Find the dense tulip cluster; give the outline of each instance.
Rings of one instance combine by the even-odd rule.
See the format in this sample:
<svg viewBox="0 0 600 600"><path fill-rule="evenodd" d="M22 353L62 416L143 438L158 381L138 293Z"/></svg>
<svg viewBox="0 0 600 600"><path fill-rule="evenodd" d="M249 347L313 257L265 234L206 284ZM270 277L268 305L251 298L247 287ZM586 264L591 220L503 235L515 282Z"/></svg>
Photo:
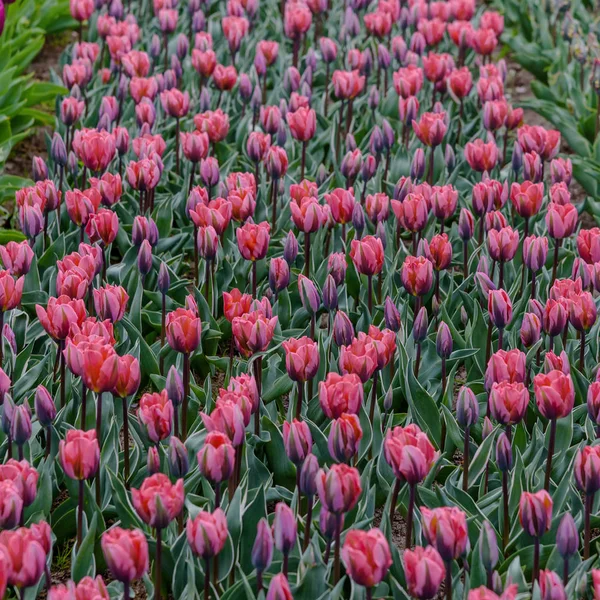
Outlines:
<svg viewBox="0 0 600 600"><path fill-rule="evenodd" d="M600 227L583 228L574 199L569 159L559 157L561 133L524 122L523 109L512 106L506 62L495 59L504 31L504 16L471 0L352 0L344 5L311 0L176 1L70 0L71 16L81 24L79 38L65 56L57 122L48 162L34 158L34 182L16 192L15 213L22 235L0 247L0 595L38 596L46 585L50 599L130 597L139 579L153 598L350 598L360 585L367 598L517 598L517 594L556 599L600 594L595 515L600 479L600 373L598 365L597 295L600 291ZM71 581L51 586L58 548L73 547Z"/></svg>

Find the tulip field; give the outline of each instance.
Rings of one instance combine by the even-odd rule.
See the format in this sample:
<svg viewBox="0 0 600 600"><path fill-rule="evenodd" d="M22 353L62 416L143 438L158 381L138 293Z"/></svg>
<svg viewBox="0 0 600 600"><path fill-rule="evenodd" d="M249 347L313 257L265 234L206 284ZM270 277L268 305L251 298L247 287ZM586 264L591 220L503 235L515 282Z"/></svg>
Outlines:
<svg viewBox="0 0 600 600"><path fill-rule="evenodd" d="M600 43L594 1L436 0L87 0L0 0L0 91L0 143L0 166L14 146L40 124L47 124L47 154L28 156L32 176L0 178L0 599L98 600L123 598L253 600L453 600L600 600L600 226ZM48 82L35 82L24 72L48 33L72 27L74 32ZM518 99L513 82L517 62L530 73L528 96Z"/></svg>

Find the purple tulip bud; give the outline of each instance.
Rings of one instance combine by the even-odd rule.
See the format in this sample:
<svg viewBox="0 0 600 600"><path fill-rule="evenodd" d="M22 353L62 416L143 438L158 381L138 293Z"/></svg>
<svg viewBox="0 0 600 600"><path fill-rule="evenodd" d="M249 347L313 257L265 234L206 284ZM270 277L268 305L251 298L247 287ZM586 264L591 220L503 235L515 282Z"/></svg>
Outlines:
<svg viewBox="0 0 600 600"><path fill-rule="evenodd" d="M329 511L324 507L322 507L319 518L319 522L321 534L328 540L332 540L335 534L337 525L337 516Z"/></svg>
<svg viewBox="0 0 600 600"><path fill-rule="evenodd" d="M465 327L469 321L469 317L467 312L463 305L462 307L461 305L461 312L460 310L461 318L461 322L464 328Z"/></svg>
<svg viewBox="0 0 600 600"><path fill-rule="evenodd" d="M199 9L200 11L201 4L200 0L188 0L187 7L187 11L191 18Z"/></svg>
<svg viewBox="0 0 600 600"><path fill-rule="evenodd" d="M302 75L301 80L299 91L300 95L309 99L309 104L312 97L312 88L313 70L309 67L307 67Z"/></svg>
<svg viewBox="0 0 600 600"><path fill-rule="evenodd" d="M242 99L244 103L248 102L251 98L253 89L251 80L247 74L243 73L239 79L239 92Z"/></svg>
<svg viewBox="0 0 600 600"><path fill-rule="evenodd" d="M357 236L359 240L365 227L365 219L364 212L360 203L356 202L353 209L352 216L352 224L358 235Z"/></svg>
<svg viewBox="0 0 600 600"><path fill-rule="evenodd" d="M209 157L201 160L200 169L200 175L202 180L207 187L212 187L216 185L219 181L220 174L218 161L213 157Z"/></svg>
<svg viewBox="0 0 600 600"><path fill-rule="evenodd" d="M71 89L70 96L75 98L80 101L81 101L83 97L81 91L80 87L76 84Z"/></svg>
<svg viewBox="0 0 600 600"><path fill-rule="evenodd" d="M513 146L512 159L512 168L516 176L521 169L523 165L523 152L521 147L519 143L515 142Z"/></svg>
<svg viewBox="0 0 600 600"><path fill-rule="evenodd" d="M486 274L482 272L478 272L476 275L476 279L480 290L484 298L486 299L491 291L495 291L496 287L494 283Z"/></svg>
<svg viewBox="0 0 600 600"><path fill-rule="evenodd" d="M401 317L399 312L395 304L389 296L385 298L384 307L384 313L385 327L395 332L399 332L401 325Z"/></svg>
<svg viewBox="0 0 600 600"><path fill-rule="evenodd" d="M30 439L32 432L31 413L29 405L26 400L23 404L16 406L14 412L10 430L13 440L17 445L22 446Z"/></svg>
<svg viewBox="0 0 600 600"><path fill-rule="evenodd" d="M396 200L403 202L407 194L411 192L412 188L412 182L411 178L401 177L396 184L394 188L393 197Z"/></svg>
<svg viewBox="0 0 600 600"><path fill-rule="evenodd" d="M321 301L319 294L313 282L303 275L299 275L298 280L298 287L302 304L302 305L311 315L316 313L320 307Z"/></svg>
<svg viewBox="0 0 600 600"><path fill-rule="evenodd" d="M290 230L287 234L284 246L284 251L283 255L286 262L291 266L295 261L297 257L299 251L298 242L296 237L294 233Z"/></svg>
<svg viewBox="0 0 600 600"><path fill-rule="evenodd" d="M34 156L32 160L32 176L35 182L42 181L48 179L48 168L43 158L38 156Z"/></svg>
<svg viewBox="0 0 600 600"><path fill-rule="evenodd" d="M330 456L336 461L347 463L357 454L359 448L359 444L363 434L358 417L352 414L344 414L340 418L332 420L330 431L328 438L328 448Z"/></svg>
<svg viewBox="0 0 600 600"><path fill-rule="evenodd" d="M59 133L55 132L52 139L51 148L51 156L54 163L63 167L67 164L67 152L65 144L62 138Z"/></svg>
<svg viewBox="0 0 600 600"><path fill-rule="evenodd" d="M541 333L541 320L533 313L525 313L523 317L520 333L520 337L523 344L528 349L539 341Z"/></svg>
<svg viewBox="0 0 600 600"><path fill-rule="evenodd" d="M571 557L577 553L579 545L579 533L574 519L571 513L567 512L563 517L558 527L556 535L556 544L559 554L565 559Z"/></svg>
<svg viewBox="0 0 600 600"><path fill-rule="evenodd" d="M454 169L456 162L455 152L450 144L446 145L445 153L444 157L446 166L449 173L451 173Z"/></svg>
<svg viewBox="0 0 600 600"><path fill-rule="evenodd" d="M437 318L438 315L440 310L440 303L437 299L435 295L432 299L432 312L433 316Z"/></svg>
<svg viewBox="0 0 600 600"><path fill-rule="evenodd" d="M334 341L338 347L350 345L354 336L354 330L351 321L345 312L338 310L334 318L334 324L333 328L334 332Z"/></svg>
<svg viewBox="0 0 600 600"><path fill-rule="evenodd" d="M427 43L425 38L423 34L416 30L411 37L410 44L409 46L411 51L418 55L422 55L425 50Z"/></svg>
<svg viewBox="0 0 600 600"><path fill-rule="evenodd" d="M305 64L305 65L311 67L312 71L316 70L317 66L317 56L314 49L310 47L304 58Z"/></svg>
<svg viewBox="0 0 600 600"><path fill-rule="evenodd" d="M10 394L6 393L4 396L2 419L1 423L3 432L7 435L11 432L11 425L13 418L15 409L15 405Z"/></svg>
<svg viewBox="0 0 600 600"><path fill-rule="evenodd" d="M459 391L457 399L456 410L456 418L459 425L465 429L470 427L477 423L479 416L479 405L475 395L469 387L463 386Z"/></svg>
<svg viewBox="0 0 600 600"><path fill-rule="evenodd" d="M483 522L479 538L479 555L481 564L487 572L492 572L498 563L499 557L499 552L496 534L490 523L487 520Z"/></svg>
<svg viewBox="0 0 600 600"><path fill-rule="evenodd" d="M512 450L510 440L504 431L498 437L496 447L496 461L499 469L503 472L509 472L512 468Z"/></svg>
<svg viewBox="0 0 600 600"><path fill-rule="evenodd" d="M271 564L273 556L274 544L272 530L265 518L262 518L258 523L256 537L252 548L251 557L251 561L253 566L258 572L262 572L268 568Z"/></svg>
<svg viewBox="0 0 600 600"><path fill-rule="evenodd" d="M201 10L197 10L194 14L192 18L192 29L194 33L196 33L205 30L206 26L206 18L204 12Z"/></svg>
<svg viewBox="0 0 600 600"><path fill-rule="evenodd" d="M373 155L378 156L380 155L383 149L383 135L382 131L379 126L375 126L372 131L370 138L369 145L370 151Z"/></svg>
<svg viewBox="0 0 600 600"><path fill-rule="evenodd" d="M118 21L123 19L124 12L124 8L121 0L111 0L109 11L109 15L113 17Z"/></svg>
<svg viewBox="0 0 600 600"><path fill-rule="evenodd" d="M187 449L181 440L174 436L171 436L169 443L168 458L169 466L169 470L173 478L177 479L185 477L189 470L189 458Z"/></svg>
<svg viewBox="0 0 600 600"><path fill-rule="evenodd" d="M286 145L285 144L287 140L287 131L285 126L283 122L281 122L279 127L277 131L276 138L277 144L282 147Z"/></svg>
<svg viewBox="0 0 600 600"><path fill-rule="evenodd" d="M353 135L349 133L349 134L346 135L345 142L346 152L348 153L353 152L357 149L357 145L355 139Z"/></svg>
<svg viewBox="0 0 600 600"><path fill-rule="evenodd" d="M425 340L427 336L428 326L429 325L427 312L426 307L421 307L414 321L413 328L413 338L415 343L419 343Z"/></svg>
<svg viewBox="0 0 600 600"><path fill-rule="evenodd" d="M377 167L377 162L374 156L369 153L364 159L362 163L361 170L361 178L365 183L374 177Z"/></svg>
<svg viewBox="0 0 600 600"><path fill-rule="evenodd" d="M382 123L382 127L383 147L386 150L390 150L394 143L395 138L393 129L387 120L388 119L384 119Z"/></svg>
<svg viewBox="0 0 600 600"><path fill-rule="evenodd" d="M375 111L378 108L380 100L380 95L378 90L376 86L371 86L368 97L368 106L371 111Z"/></svg>
<svg viewBox="0 0 600 600"><path fill-rule="evenodd" d="M189 43L188 38L184 33L180 33L176 40L176 54L180 61L183 61L186 56L187 56L189 48Z"/></svg>
<svg viewBox="0 0 600 600"><path fill-rule="evenodd" d="M325 166L321 163L318 168L317 170L316 179L316 183L318 187L320 187L324 184L327 179L329 175L327 170Z"/></svg>
<svg viewBox="0 0 600 600"><path fill-rule="evenodd" d="M99 131L110 131L111 125L111 123L110 118L108 114L103 114L99 119L98 121L97 128Z"/></svg>
<svg viewBox="0 0 600 600"><path fill-rule="evenodd" d="M284 75L284 87L289 93L297 91L300 85L300 74L297 68L290 66L286 71Z"/></svg>
<svg viewBox="0 0 600 600"><path fill-rule="evenodd" d="M36 390L34 403L35 411L38 420L43 427L49 427L53 422L57 413L56 407L52 397L46 388L41 384Z"/></svg>
<svg viewBox="0 0 600 600"><path fill-rule="evenodd" d="M336 283L332 275L328 273L323 289L323 305L327 311L331 311L337 309L338 303L338 296Z"/></svg>
<svg viewBox="0 0 600 600"><path fill-rule="evenodd" d="M453 344L452 335L448 326L445 322L442 321L439 326L436 338L436 350L438 354L441 358L449 358L452 352Z"/></svg>
<svg viewBox="0 0 600 600"><path fill-rule="evenodd" d="M211 102L210 93L207 86L204 86L200 94L199 101L199 108L200 112L205 112L210 110Z"/></svg>
<svg viewBox="0 0 600 600"><path fill-rule="evenodd" d="M297 535L297 528L296 519L294 513L288 505L283 502L279 502L275 508L275 514L273 524L273 535L275 547L286 556L291 551L295 544Z"/></svg>
<svg viewBox="0 0 600 600"><path fill-rule="evenodd" d="M308 454L301 466L299 482L299 492L306 497L311 498L315 496L317 492L316 482L319 469L319 465L318 460L315 455L311 453L312 454Z"/></svg>
<svg viewBox="0 0 600 600"><path fill-rule="evenodd" d="M392 408L393 404L393 390L391 385L390 385L385 395L384 400L383 406L385 413L389 412Z"/></svg>
<svg viewBox="0 0 600 600"><path fill-rule="evenodd" d="M484 419L482 429L482 440L486 439L492 432L494 427L490 419L486 416Z"/></svg>
<svg viewBox="0 0 600 600"><path fill-rule="evenodd" d="M161 262L158 275L158 288L162 295L166 295L169 290L170 286L170 277L168 269L165 263Z"/></svg>
<svg viewBox="0 0 600 600"><path fill-rule="evenodd" d="M75 178L77 177L79 170L78 160L74 152L71 151L68 156L67 163L67 168L70 174Z"/></svg>
<svg viewBox="0 0 600 600"><path fill-rule="evenodd" d="M472 214L467 208L462 208L459 216L458 229L459 235L463 241L468 241L473 237L474 231L474 219Z"/></svg>
<svg viewBox="0 0 600 600"><path fill-rule="evenodd" d="M380 43L377 48L377 60L379 69L384 70L389 68L391 61L390 53L386 46Z"/></svg>
<svg viewBox="0 0 600 600"><path fill-rule="evenodd" d="M165 386L169 400L173 403L174 407L179 406L183 400L184 392L182 379L174 364L169 370L167 374Z"/></svg>
<svg viewBox="0 0 600 600"><path fill-rule="evenodd" d="M416 180L421 180L424 174L425 170L425 157L424 152L422 148L417 148L414 154L410 169L410 175L411 179Z"/></svg>
<svg viewBox="0 0 600 600"><path fill-rule="evenodd" d="M144 240L140 246L138 257L138 268L141 274L144 276L148 274L152 268L152 248L148 240Z"/></svg>
<svg viewBox="0 0 600 600"><path fill-rule="evenodd" d="M148 475L150 476L160 472L160 458L158 453L158 449L154 446L148 447L147 462L147 467Z"/></svg>

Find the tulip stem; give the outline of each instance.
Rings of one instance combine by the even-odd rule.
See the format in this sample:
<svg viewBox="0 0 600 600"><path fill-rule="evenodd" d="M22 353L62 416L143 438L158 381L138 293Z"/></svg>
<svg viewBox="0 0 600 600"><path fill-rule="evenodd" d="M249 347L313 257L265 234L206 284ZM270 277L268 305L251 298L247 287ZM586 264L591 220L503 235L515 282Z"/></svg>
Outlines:
<svg viewBox="0 0 600 600"><path fill-rule="evenodd" d="M156 543L155 566L155 585L154 596L156 600L160 600L161 596L161 566L162 544L162 531L159 527L156 530ZM207 569L206 577L209 577Z"/></svg>
<svg viewBox="0 0 600 600"><path fill-rule="evenodd" d="M271 186L270 193L272 205L272 213L271 224L272 230L271 234L274 234L276 230L277 214L277 199L278 179L273 178L271 182Z"/></svg>
<svg viewBox="0 0 600 600"><path fill-rule="evenodd" d="M162 293L161 296L161 335L160 339L161 347L161 352L164 347L166 327L166 294ZM159 364L160 364L160 371L161 375L164 375L164 357L161 353ZM174 434L177 435L177 433Z"/></svg>
<svg viewBox="0 0 600 600"><path fill-rule="evenodd" d="M196 162L192 162L191 165L190 175L188 187L188 196L190 195L194 182L195 172L196 166Z"/></svg>
<svg viewBox="0 0 600 600"><path fill-rule="evenodd" d="M551 419L550 424L550 435L547 461L545 477L544 489L549 492L550 478L551 474L552 462L554 452L555 444L556 433L557 421L556 419Z"/></svg>
<svg viewBox="0 0 600 600"><path fill-rule="evenodd" d="M340 543L342 524L342 515L336 515L335 536L334 568L334 586L339 582L340 574Z"/></svg>
<svg viewBox="0 0 600 600"><path fill-rule="evenodd" d="M550 286L551 288L554 283L556 279L558 262L559 258L559 251L561 243L561 239L556 239L554 247L554 259L553 263L552 276Z"/></svg>
<svg viewBox="0 0 600 600"><path fill-rule="evenodd" d="M503 328L498 328L498 349L499 351L503 349Z"/></svg>
<svg viewBox="0 0 600 600"><path fill-rule="evenodd" d="M296 417L299 421L301 418L301 414L303 399L303 393L304 383L300 380L297 385L297 394L296 413Z"/></svg>
<svg viewBox="0 0 600 600"><path fill-rule="evenodd" d="M50 455L52 442L52 430L51 426L48 426L46 431L45 452L45 456L46 458Z"/></svg>
<svg viewBox="0 0 600 600"><path fill-rule="evenodd" d="M590 555L591 523L590 525L592 507L594 498L594 493L587 493L585 498L584 529L584 560L588 559ZM567 573L568 571L568 565L567 567Z"/></svg>
<svg viewBox="0 0 600 600"><path fill-rule="evenodd" d="M221 482L216 482L215 485L215 495L214 510L215 510L220 507L221 501Z"/></svg>
<svg viewBox="0 0 600 600"><path fill-rule="evenodd" d="M366 593L366 600L372 600L372 589L373 588L369 587L365 589Z"/></svg>
<svg viewBox="0 0 600 600"><path fill-rule="evenodd" d="M508 545L509 539L509 508L508 501L509 503L508 480L508 472L503 470L502 477L502 484L503 506L503 550L506 558L507 555L506 550Z"/></svg>
<svg viewBox="0 0 600 600"><path fill-rule="evenodd" d="M536 291L536 275L535 271L531 271L531 299L535 299Z"/></svg>
<svg viewBox="0 0 600 600"><path fill-rule="evenodd" d="M263 589L263 584L262 571L257 570L256 578L257 584L257 594L261 594L260 593Z"/></svg>
<svg viewBox="0 0 600 600"><path fill-rule="evenodd" d="M465 279L468 277L468 241L464 239L463 244L463 275Z"/></svg>
<svg viewBox="0 0 600 600"><path fill-rule="evenodd" d="M262 357L258 356L254 362L254 374L256 382L258 393L258 405L255 414L254 431L255 435L260 436L260 416L262 389Z"/></svg>
<svg viewBox="0 0 600 600"><path fill-rule="evenodd" d="M64 340L59 340L60 358L60 408L62 409L65 405L65 385L66 381L65 364L65 359L63 351L64 349ZM2 346L1 339L0 341L0 346Z"/></svg>
<svg viewBox="0 0 600 600"><path fill-rule="evenodd" d="M532 582L532 586L539 578L539 562L540 546L540 542L537 536L534 540L534 548L533 567Z"/></svg>
<svg viewBox="0 0 600 600"><path fill-rule="evenodd" d="M182 441L185 441L187 436L187 419L188 405L190 390L190 358L188 353L184 353L183 358L183 377L184 395L182 409Z"/></svg>
<svg viewBox="0 0 600 600"><path fill-rule="evenodd" d="M175 138L176 136L175 142L176 146L175 150L176 158L176 172L178 176L180 173L180 158L179 153L180 139L180 123L179 118L176 118L176 129Z"/></svg>
<svg viewBox="0 0 600 600"><path fill-rule="evenodd" d="M579 365L579 369L583 374L584 368L585 345L586 343L586 335L585 330L581 330L580 348Z"/></svg>
<svg viewBox="0 0 600 600"><path fill-rule="evenodd" d="M311 253L310 238L310 233L305 232L304 236L305 246L305 256L304 275L309 278L310 272Z"/></svg>
<svg viewBox="0 0 600 600"><path fill-rule="evenodd" d="M469 462L469 447L470 427L466 426L464 434L463 460L463 491L468 492L468 484Z"/></svg>
<svg viewBox="0 0 600 600"><path fill-rule="evenodd" d="M421 358L421 342L417 343L417 351L414 370L414 374L415 378L418 378L419 371Z"/></svg>
<svg viewBox="0 0 600 600"><path fill-rule="evenodd" d="M197 288L199 281L198 263L199 261L198 245L197 241L198 233L198 228L194 225L193 243L194 249L194 281Z"/></svg>
<svg viewBox="0 0 600 600"><path fill-rule="evenodd" d="M566 586L568 582L569 578L569 558L568 556L563 559L563 586L567 587Z"/></svg>
<svg viewBox="0 0 600 600"><path fill-rule="evenodd" d="M396 479L391 499L389 515L390 525L393 526L393 521L394 519L396 506L399 493L401 487L401 483L400 479Z"/></svg>
<svg viewBox="0 0 600 600"><path fill-rule="evenodd" d="M490 320L488 324L488 330L486 344L486 358L485 365L489 362L491 350L492 334L492 330L493 326L491 320Z"/></svg>
<svg viewBox="0 0 600 600"><path fill-rule="evenodd" d="M447 560L446 565L445 590L446 600L452 600L452 562Z"/></svg>
<svg viewBox="0 0 600 600"><path fill-rule="evenodd" d="M301 165L301 178L300 176L301 182L304 178L305 170L306 154L307 142L303 141L302 144Z"/></svg>
<svg viewBox="0 0 600 600"><path fill-rule="evenodd" d="M415 500L416 487L415 484L409 484L409 503L408 507L406 527L405 544L405 549L409 549L412 545L412 530Z"/></svg>
<svg viewBox="0 0 600 600"><path fill-rule="evenodd" d="M79 483L78 510L77 529L77 549L79 550L81 546L82 540L82 533L83 529L82 525L83 521L83 513L84 491L84 480L80 478Z"/></svg>
<svg viewBox="0 0 600 600"><path fill-rule="evenodd" d="M252 261L252 294L253 298L256 298L257 290L257 266L256 261Z"/></svg>
<svg viewBox="0 0 600 600"><path fill-rule="evenodd" d="M310 537L311 526L312 522L313 504L313 500L312 496L307 496L307 511L305 525L305 532L303 544L303 552L307 549Z"/></svg>
<svg viewBox="0 0 600 600"><path fill-rule="evenodd" d="M129 433L128 414L128 410L127 397L122 398L123 422L123 434L124 442L123 440L124 454L124 479L125 487L128 488L128 483L130 470L129 451Z"/></svg>
<svg viewBox="0 0 600 600"><path fill-rule="evenodd" d="M123 584L123 594L124 600L128 600L130 597L130 585L128 581L124 581Z"/></svg>
<svg viewBox="0 0 600 600"><path fill-rule="evenodd" d="M376 368L373 374L372 381L371 401L369 415L369 420L372 424L374 416L375 406L377 402L378 373L380 372Z"/></svg>
<svg viewBox="0 0 600 600"><path fill-rule="evenodd" d="M434 179L434 153L435 147L433 146L432 145L429 157L429 161L428 180L429 185L433 185Z"/></svg>
<svg viewBox="0 0 600 600"><path fill-rule="evenodd" d="M372 288L372 277L373 276L369 275L367 276L368 282L368 307L369 313L372 313L372 297L373 293Z"/></svg>

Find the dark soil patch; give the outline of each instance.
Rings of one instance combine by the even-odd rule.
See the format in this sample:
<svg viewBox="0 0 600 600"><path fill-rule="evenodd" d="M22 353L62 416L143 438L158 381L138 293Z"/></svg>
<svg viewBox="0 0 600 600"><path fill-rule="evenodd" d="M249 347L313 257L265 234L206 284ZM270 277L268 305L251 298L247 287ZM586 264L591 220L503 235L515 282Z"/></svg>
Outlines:
<svg viewBox="0 0 600 600"><path fill-rule="evenodd" d="M401 551L405 549L406 523L405 518L400 513L397 508L392 524L392 541L397 548ZM383 512L383 507L375 508L373 523L373 527L379 527L381 523Z"/></svg>

